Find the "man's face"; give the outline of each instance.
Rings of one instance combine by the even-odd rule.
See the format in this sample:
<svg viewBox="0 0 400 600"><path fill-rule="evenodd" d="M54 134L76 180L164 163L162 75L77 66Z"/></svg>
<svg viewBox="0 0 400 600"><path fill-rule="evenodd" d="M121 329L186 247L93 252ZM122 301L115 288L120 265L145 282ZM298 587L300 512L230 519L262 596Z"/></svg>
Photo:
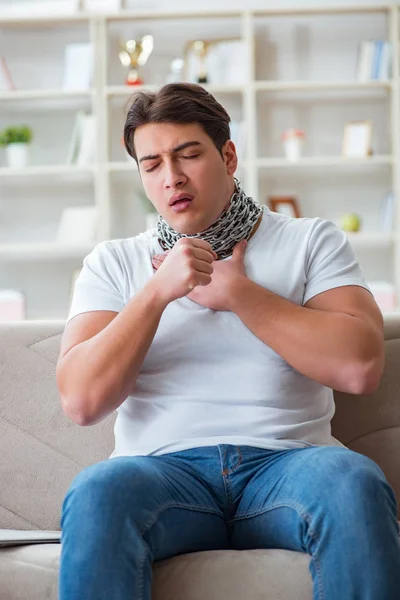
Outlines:
<svg viewBox="0 0 400 600"><path fill-rule="evenodd" d="M135 131L134 142L142 181L146 194L157 210L171 227L180 233L193 234L203 231L209 227L216 221L227 206L234 189L234 175L237 165L237 159L235 147L232 141L227 141L222 149L222 157L211 139L198 124L151 123L140 127Z"/></svg>

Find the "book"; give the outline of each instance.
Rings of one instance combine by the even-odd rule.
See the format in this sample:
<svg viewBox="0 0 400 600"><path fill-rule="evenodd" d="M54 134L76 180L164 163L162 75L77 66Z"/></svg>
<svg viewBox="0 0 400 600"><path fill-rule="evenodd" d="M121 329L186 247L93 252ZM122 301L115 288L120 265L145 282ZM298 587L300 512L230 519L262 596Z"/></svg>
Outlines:
<svg viewBox="0 0 400 600"><path fill-rule="evenodd" d="M374 57L375 49L375 45L373 41L362 41L359 46L358 58L356 76L357 81L361 82L370 80L371 76Z"/></svg>
<svg viewBox="0 0 400 600"><path fill-rule="evenodd" d="M361 42L359 46L356 74L356 79L361 82L364 81L385 81L389 79L391 74L391 68L392 52L391 43L383 40L369 40Z"/></svg>
<svg viewBox="0 0 400 600"><path fill-rule="evenodd" d="M16 87L11 76L10 72L5 59L3 56L0 56L0 91L11 91L16 89Z"/></svg>
<svg viewBox="0 0 400 600"><path fill-rule="evenodd" d="M83 126L85 115L84 111L81 110L76 113L70 144L66 161L67 164L76 164L79 150L81 143L82 138Z"/></svg>
<svg viewBox="0 0 400 600"><path fill-rule="evenodd" d="M382 40L374 40L374 48L372 65L370 77L373 80L378 80L379 78L380 67L383 47L384 43Z"/></svg>
<svg viewBox="0 0 400 600"><path fill-rule="evenodd" d="M382 201L381 205L380 218L380 227L381 231L385 233L391 233L394 229L395 207L395 198L393 192L388 192L385 196Z"/></svg>
<svg viewBox="0 0 400 600"><path fill-rule="evenodd" d="M392 57L392 46L390 42L384 42L383 44L380 64L379 67L378 80L382 81L386 81L390 79L391 75Z"/></svg>
<svg viewBox="0 0 400 600"><path fill-rule="evenodd" d="M7 547L11 546L24 545L48 543L59 543L61 540L61 531L35 530L24 530L0 529L0 547Z"/></svg>
<svg viewBox="0 0 400 600"><path fill-rule="evenodd" d="M84 166L92 164L94 160L95 143L96 133L96 121L94 115L90 114L91 115L84 115L81 122L81 131L79 148L76 159L76 165Z"/></svg>

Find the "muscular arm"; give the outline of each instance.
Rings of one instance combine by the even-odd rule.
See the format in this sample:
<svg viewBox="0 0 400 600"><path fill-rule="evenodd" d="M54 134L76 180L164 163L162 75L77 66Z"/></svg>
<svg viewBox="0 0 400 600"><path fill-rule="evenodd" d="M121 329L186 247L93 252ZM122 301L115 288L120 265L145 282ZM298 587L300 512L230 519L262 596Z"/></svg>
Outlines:
<svg viewBox="0 0 400 600"><path fill-rule="evenodd" d="M79 315L70 321L64 333L59 360L57 366L57 381L63 409L71 419L81 425L91 425L103 419L120 405L132 391L144 359L154 338L163 312L168 302L162 299L153 285L149 283L143 290L133 297L119 314L108 311L100 311ZM76 344L77 336L81 341Z"/></svg>
<svg viewBox="0 0 400 600"><path fill-rule="evenodd" d="M373 392L379 384L382 375L384 362L383 321L380 311L369 292L363 288L356 286L346 286L333 289L319 294L310 300L304 307L296 305L243 277L235 288L230 308L257 337L281 356L291 366L304 375L336 390L357 394Z"/></svg>

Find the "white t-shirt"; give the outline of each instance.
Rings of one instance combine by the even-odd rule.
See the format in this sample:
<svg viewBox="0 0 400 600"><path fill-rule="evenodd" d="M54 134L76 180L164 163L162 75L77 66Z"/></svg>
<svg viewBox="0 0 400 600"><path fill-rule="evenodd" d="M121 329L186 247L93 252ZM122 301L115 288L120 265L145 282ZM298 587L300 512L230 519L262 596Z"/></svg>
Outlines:
<svg viewBox="0 0 400 600"><path fill-rule="evenodd" d="M169 304L163 313L157 332L142 366L134 391L118 408L115 426L115 449L110 458L126 455L158 455L191 448L221 444L248 445L261 448L282 449L319 445L339 444L331 435L330 422L334 413L334 402L332 390L304 376L289 365L273 350L257 338L233 312L208 310L185 297ZM260 226L248 244L245 255L246 274L249 279L300 306L319 293L341 286L356 285L368 289L358 262L345 234L329 221L309 218L293 219L270 211L263 206L263 216ZM84 260L83 268L76 283L69 319L80 313L99 310L120 311L154 274L151 258L161 251L155 228L135 237L99 243Z"/></svg>

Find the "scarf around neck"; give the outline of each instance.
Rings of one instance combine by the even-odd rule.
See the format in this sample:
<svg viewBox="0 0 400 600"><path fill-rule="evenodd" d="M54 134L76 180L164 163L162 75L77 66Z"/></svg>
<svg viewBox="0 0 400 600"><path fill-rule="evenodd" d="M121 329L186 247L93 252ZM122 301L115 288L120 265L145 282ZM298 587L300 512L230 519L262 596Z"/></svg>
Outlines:
<svg viewBox="0 0 400 600"><path fill-rule="evenodd" d="M262 212L262 207L242 190L239 180L235 178L235 190L230 200L229 206L211 226L202 232L194 234L183 234L176 231L168 225L161 215L159 216L156 224L159 241L161 246L165 251L172 249L178 240L185 237L201 239L210 243L213 250L218 256L219 260L226 258L232 254L234 246L243 239L248 240Z"/></svg>

